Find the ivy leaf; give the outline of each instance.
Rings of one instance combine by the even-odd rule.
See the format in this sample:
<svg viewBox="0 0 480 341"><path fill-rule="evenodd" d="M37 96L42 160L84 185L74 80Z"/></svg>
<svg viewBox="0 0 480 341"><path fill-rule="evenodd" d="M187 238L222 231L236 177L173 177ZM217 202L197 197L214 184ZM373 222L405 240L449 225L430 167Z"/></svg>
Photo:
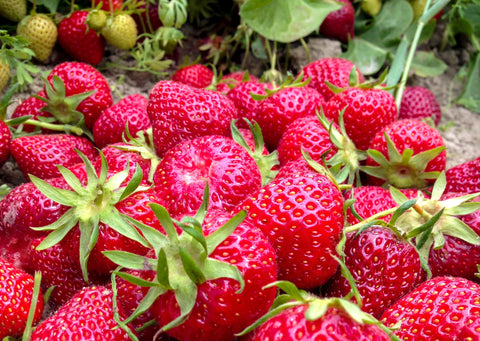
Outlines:
<svg viewBox="0 0 480 341"><path fill-rule="evenodd" d="M240 9L240 16L252 29L267 39L284 43L290 43L306 36L319 29L320 26L328 14L341 8L342 5L334 1L328 0L246 0Z"/></svg>

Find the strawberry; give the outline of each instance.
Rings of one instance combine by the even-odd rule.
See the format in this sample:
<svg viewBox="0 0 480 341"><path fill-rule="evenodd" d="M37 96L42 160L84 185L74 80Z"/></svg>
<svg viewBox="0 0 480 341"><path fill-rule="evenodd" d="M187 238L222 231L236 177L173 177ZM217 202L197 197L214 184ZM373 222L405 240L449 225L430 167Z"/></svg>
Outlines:
<svg viewBox="0 0 480 341"><path fill-rule="evenodd" d="M258 110L255 118L259 125L262 131L266 145L271 150L276 149L280 140L288 125L296 119L302 117L311 115L315 115L316 111L320 111L325 102L322 96L314 89L307 87L286 87L275 92L263 100L258 106Z"/></svg>
<svg viewBox="0 0 480 341"><path fill-rule="evenodd" d="M463 163L450 168L446 171L447 185L446 192L464 192L469 193L480 192L480 157L477 158L472 160L467 161Z"/></svg>
<svg viewBox="0 0 480 341"><path fill-rule="evenodd" d="M185 84L195 88L206 88L211 85L214 77L213 71L207 67L201 64L194 64L183 67L179 69L172 75L171 80L177 82Z"/></svg>
<svg viewBox="0 0 480 341"><path fill-rule="evenodd" d="M157 153L161 158L166 151L182 141L206 135L230 135L230 123L237 115L236 109L231 101L223 95L216 92L193 88L187 85L171 81L159 81L150 92L147 110L153 128L153 141Z"/></svg>
<svg viewBox="0 0 480 341"><path fill-rule="evenodd" d="M137 27L139 31L139 39L142 39L141 34L147 33L154 34L163 24L159 17L159 10L161 6L160 2L156 0L152 1L147 1L144 3L137 3L137 8L139 13L133 13L132 16L136 23Z"/></svg>
<svg viewBox="0 0 480 341"><path fill-rule="evenodd" d="M137 39L138 32L137 27L135 21L131 15L123 12L117 12L107 18L106 26L102 28L101 33L104 38L110 44L121 49L128 50L134 47Z"/></svg>
<svg viewBox="0 0 480 341"><path fill-rule="evenodd" d="M406 119L396 121L379 131L370 143L367 161L367 167L361 168L371 176L371 183L380 185L387 183L399 188L423 188L434 182L440 172L444 170L446 165L446 158L445 143L438 131L425 123L417 120Z"/></svg>
<svg viewBox="0 0 480 341"><path fill-rule="evenodd" d="M236 71L227 74L221 77L220 81L216 85L217 91L226 94L233 88L239 85L244 82L254 82L259 83L260 81L258 78L252 75L248 74L248 78L245 71Z"/></svg>
<svg viewBox="0 0 480 341"><path fill-rule="evenodd" d="M363 76L353 63L346 59L335 57L332 58L322 58L312 62L304 67L302 70L304 80L311 79L307 86L314 88L328 101L334 94L325 82L328 82L339 88L345 88L349 86L350 73L354 70L361 84L364 80Z"/></svg>
<svg viewBox="0 0 480 341"><path fill-rule="evenodd" d="M0 59L0 92L4 89L6 85L7 85L10 78L10 68L8 63L6 62L2 62Z"/></svg>
<svg viewBox="0 0 480 341"><path fill-rule="evenodd" d="M278 296L270 311L260 319L243 331L241 335L247 335L241 340L250 341L277 340L289 341L336 340L340 341L357 340L365 341L369 340L382 341L390 339L384 328L375 318L360 310L358 306L341 298L334 298L322 299L310 293L300 290L289 282L280 281L273 283L286 292Z"/></svg>
<svg viewBox="0 0 480 341"><path fill-rule="evenodd" d="M414 246L393 233L390 229L379 226L374 226L361 231L356 231L348 233L344 249L345 257L344 261L355 282L362 300L362 310L379 319L383 311L390 306L398 299L412 290L423 282L425 275L421 267L420 259ZM324 288L324 294L328 297L344 297L352 290L349 283L339 269L337 272Z"/></svg>
<svg viewBox="0 0 480 341"><path fill-rule="evenodd" d="M427 88L419 86L407 86L404 91L399 110L399 119L415 119L432 118L435 124L438 125L440 121L442 112L440 106L433 93Z"/></svg>
<svg viewBox="0 0 480 341"><path fill-rule="evenodd" d="M182 221L174 221L183 231L179 236L165 207L151 205L167 234L148 235L159 242L154 243L156 259L138 258L137 271L146 268L157 269L155 280L150 286L148 296L152 311L159 325L164 327L168 334L179 340L230 340L234 338L234 334L242 330L262 315L267 312L275 297L276 288L263 288L276 279L275 253L265 237L255 226L242 221L245 216L245 211L233 216L219 210L204 211L208 204L208 189L202 207L193 217L183 216ZM160 261L168 267L158 266ZM106 254L113 257L112 251Z"/></svg>
<svg viewBox="0 0 480 341"><path fill-rule="evenodd" d="M122 312L115 311L113 307L113 292L105 287L101 286L91 286L83 289L79 292L57 311L51 316L39 324L31 336L31 341L64 340L89 340L122 341L132 340L129 335L135 334L126 325L122 328L114 328L119 325L115 320L114 314L118 313L122 316Z"/></svg>
<svg viewBox="0 0 480 341"><path fill-rule="evenodd" d="M395 101L392 95L383 89L354 87L350 87L337 94L333 95L324 106L324 112L327 119L339 122L339 115L343 112L343 119L347 135L359 150L367 150L371 141L377 132L396 120L398 115Z"/></svg>
<svg viewBox="0 0 480 341"><path fill-rule="evenodd" d="M30 14L32 15L25 16L19 23L17 27L17 34L23 37L30 42L28 47L33 50L37 59L42 62L46 62L50 56L57 40L58 32L57 27L51 18L43 14Z"/></svg>
<svg viewBox="0 0 480 341"><path fill-rule="evenodd" d="M390 328L401 321L401 326L393 331L395 335L404 340L408 339L415 340L456 340L461 330L479 318L480 312L480 286L465 279L454 277L435 277L425 282L414 290L400 299L384 312L381 320Z"/></svg>
<svg viewBox="0 0 480 341"><path fill-rule="evenodd" d="M68 16L62 19L58 27L58 41L63 50L77 61L95 65L100 63L103 59L106 42L103 37L99 35L94 31L89 29L86 22L89 11L80 10L79 11L75 11Z"/></svg>
<svg viewBox="0 0 480 341"><path fill-rule="evenodd" d="M332 255L336 253L335 248L338 243L344 223L343 214L343 198L338 188L329 178L319 173L310 173L299 173L294 176L275 179L250 196L239 208L247 210L248 214L246 220L259 227L269 240L276 251L279 270L279 279L291 281L302 289L313 289L323 284L335 273L338 264Z"/></svg>
<svg viewBox="0 0 480 341"><path fill-rule="evenodd" d="M12 136L8 126L7 125L4 121L0 121L0 166L2 166L8 159L10 155L10 146L12 138Z"/></svg>
<svg viewBox="0 0 480 341"><path fill-rule="evenodd" d="M4 0L0 2L0 16L6 19L14 22L18 22L22 20L26 16L27 12L27 0Z"/></svg>
<svg viewBox="0 0 480 341"><path fill-rule="evenodd" d="M27 319L32 302L32 298L34 289L34 278L30 275L23 271L18 269L12 264L0 258L0 338L3 339L8 336L15 337L20 337L24 331L27 323ZM35 324L41 320L44 305L44 300L43 295L39 293L37 302L34 310L33 323Z"/></svg>
<svg viewBox="0 0 480 341"><path fill-rule="evenodd" d="M13 157L27 179L31 174L44 179L56 177L61 175L56 165L72 166L82 161L75 150L77 149L86 154L88 158L93 159L98 155L93 144L85 138L66 134L53 134L51 135L34 135L18 137L11 142L11 152Z"/></svg>
<svg viewBox="0 0 480 341"><path fill-rule="evenodd" d="M12 119L21 117L26 116L31 116L31 120L37 120L37 117L52 117L48 112L41 110L47 105L44 101L38 98L39 97L45 98L46 94L44 90L40 90L35 96L30 96L21 102L14 110L12 114ZM33 132L36 126L29 124L24 124L22 131L27 132Z"/></svg>
<svg viewBox="0 0 480 341"><path fill-rule="evenodd" d="M354 30L355 18L355 10L350 0L340 0L338 1L344 4L341 8L335 11L328 14L320 26L320 32L324 37L336 39L343 43L348 43L349 40L354 38L355 34Z"/></svg>
<svg viewBox="0 0 480 341"><path fill-rule="evenodd" d="M311 116L301 117L289 124L279 143L278 148L277 148L280 165L284 165L289 161L291 161L301 157L302 150L308 152L312 159L317 162L322 164L322 157L328 159L334 155L337 150L331 141L328 130L325 129L318 119L317 115L309 115Z"/></svg>
<svg viewBox="0 0 480 341"><path fill-rule="evenodd" d="M105 11L112 12L122 9L121 8L123 4L123 0L91 0L92 4L93 7L97 7L101 2L101 7L99 7Z"/></svg>
<svg viewBox="0 0 480 341"><path fill-rule="evenodd" d="M12 263L17 267L23 270L28 270L29 260L27 256L28 244L34 239L46 235L46 231L34 231L31 227L43 226L54 222L67 210L66 207L49 199L38 190L33 183L27 182L20 185L11 190L0 202L0 256ZM52 185L62 188L67 188L68 186L63 179L56 178L47 181ZM17 212L22 212L22 214L17 214Z"/></svg>
<svg viewBox="0 0 480 341"><path fill-rule="evenodd" d="M94 140L97 147L102 148L110 144L121 142L124 134L128 122L128 130L133 137L136 137L138 132L150 128L150 121L147 112L147 99L139 94L131 94L105 110L97 120L94 125L93 132Z"/></svg>
<svg viewBox="0 0 480 341"><path fill-rule="evenodd" d="M166 207L171 214L176 215L193 211L199 208L206 181L209 181L210 193L209 203L211 208L219 208L229 212L251 194L259 189L261 185L261 175L255 160L239 145L232 138L215 135L212 136L205 136L182 142L169 150L162 159L155 172L154 177L155 191L166 201Z"/></svg>
<svg viewBox="0 0 480 341"><path fill-rule="evenodd" d="M266 95L265 89L269 85L260 83L256 81L248 81L246 82L242 82L235 86L235 87L228 91L227 96L233 103L237 109L238 113L238 117L237 126L240 127L247 128L248 124L243 119L247 119L251 121L255 121L258 109L261 101L255 100L252 96L252 94L259 95Z"/></svg>
<svg viewBox="0 0 480 341"><path fill-rule="evenodd" d="M83 120L88 129L93 129L94 123L106 108L110 107L113 103L110 87L105 77L97 70L93 67L87 64L79 62L65 62L55 66L51 71L47 78L48 82L46 89L48 101L47 102L48 106L43 109L52 114L59 122L76 125ZM73 99L75 95L76 100Z"/></svg>

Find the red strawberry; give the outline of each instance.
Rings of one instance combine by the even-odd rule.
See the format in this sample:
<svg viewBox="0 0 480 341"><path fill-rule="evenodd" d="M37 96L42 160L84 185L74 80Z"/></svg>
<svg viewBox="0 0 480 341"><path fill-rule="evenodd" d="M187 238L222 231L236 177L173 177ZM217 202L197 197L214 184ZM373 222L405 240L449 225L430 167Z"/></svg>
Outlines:
<svg viewBox="0 0 480 341"><path fill-rule="evenodd" d="M293 177L298 174L302 174L305 172L309 173L310 172L315 173L319 173L315 169L310 166L303 156L295 160L289 161L279 169L278 173L276 174L275 179L278 179L288 177Z"/></svg>
<svg viewBox="0 0 480 341"><path fill-rule="evenodd" d="M132 340L127 332L122 328L116 328L118 325L114 318L113 301L113 292L105 287L99 286L85 287L73 297L54 314L37 326L31 337L30 341L69 340L88 340L123 341ZM123 319L126 316L120 310L120 315ZM128 333L135 334L130 329Z"/></svg>
<svg viewBox="0 0 480 341"><path fill-rule="evenodd" d="M66 207L49 199L36 188L33 183L29 182L20 185L11 190L0 202L0 256L12 263L18 268L24 270L28 269L29 260L27 256L27 252L29 244L33 239L46 235L46 231L35 231L30 228L46 225L52 223L58 219L67 209ZM56 187L65 188L68 186L63 179L54 178L47 181Z"/></svg>
<svg viewBox="0 0 480 341"><path fill-rule="evenodd" d="M139 131L146 130L151 126L147 111L147 99L139 94L133 94L124 98L109 108L107 108L95 122L93 130L94 141L98 148L103 148L109 144L122 142L122 138L125 134L125 129L128 122L128 130L133 137L136 137Z"/></svg>
<svg viewBox="0 0 480 341"><path fill-rule="evenodd" d="M154 34L163 24L159 17L159 12L160 2L155 0L156 1L147 1L144 3L140 2L136 4L139 11L142 10L141 13L132 13L132 16L134 19L139 32L139 38L140 42L143 39L141 35L144 33L149 33Z"/></svg>
<svg viewBox="0 0 480 341"><path fill-rule="evenodd" d="M343 43L347 43L349 40L354 38L355 34L354 30L355 18L355 10L350 0L339 0L343 5L340 9L333 12L329 13L322 23L320 27L320 33L326 37L336 39Z"/></svg>
<svg viewBox="0 0 480 341"><path fill-rule="evenodd" d="M343 91L332 96L324 106L324 110L325 116L329 119L339 123L339 115L344 109L343 117L346 133L358 149L363 150L367 150L371 141L377 132L396 120L398 115L395 101L392 95L386 91L381 89L366 89L358 87L350 87Z"/></svg>
<svg viewBox="0 0 480 341"><path fill-rule="evenodd" d="M430 90L424 87L418 86L411 87L407 86L405 89L401 102L399 113L399 119L413 119L432 118L435 124L438 125L441 118L441 108L434 95Z"/></svg>
<svg viewBox="0 0 480 341"><path fill-rule="evenodd" d="M320 111L325 102L322 96L314 89L307 87L287 87L279 90L266 98L259 104L256 116L256 120L262 131L266 145L271 150L276 149L280 140L288 125L296 119L302 117L313 115Z"/></svg>
<svg viewBox="0 0 480 341"><path fill-rule="evenodd" d="M72 166L82 161L75 149L82 151L89 159L94 159L97 154L93 144L85 138L66 134L54 134L50 135L34 135L18 137L11 142L11 151L12 155L27 179L30 174L45 179L61 176L56 165Z"/></svg>
<svg viewBox="0 0 480 341"><path fill-rule="evenodd" d="M32 116L31 120L36 120L36 118L40 116L43 117L52 117L48 112L42 110L46 105L46 103L40 99L34 96L31 96L21 102L14 110L12 114L12 119L21 117L26 116ZM25 124L21 131L28 132L33 132L35 128L33 125ZM46 94L44 90L42 90L35 95L46 99Z"/></svg>
<svg viewBox="0 0 480 341"><path fill-rule="evenodd" d="M318 163L322 163L322 156L328 159L336 153L337 149L330 140L329 132L323 126L316 115L309 115L311 116L302 117L295 120L289 124L278 145L278 157L281 165L285 165L289 161L302 157L301 151L303 150L309 153L312 159Z"/></svg>
<svg viewBox="0 0 480 341"><path fill-rule="evenodd" d="M32 301L34 286L34 278L30 275L21 270L17 269L14 265L0 258L0 338L3 339L8 336L15 337L21 337L27 324L27 319ZM34 325L41 320L44 305L44 299L42 293L39 293L38 300L35 309L33 320Z"/></svg>
<svg viewBox="0 0 480 341"><path fill-rule="evenodd" d="M377 133L370 143L366 167L362 169L372 176L371 180L373 184L389 183L398 188L423 188L434 182L440 172L444 170L446 165L446 154L444 141L438 131L425 123L417 120L408 119L395 121Z"/></svg>
<svg viewBox="0 0 480 341"><path fill-rule="evenodd" d="M249 81L240 83L233 88L227 93L227 97L231 100L237 109L238 113L238 117L237 126L247 128L248 124L243 119L247 119L251 121L255 121L258 109L261 102L253 98L251 94L266 95L265 87L269 87L267 85L254 81Z"/></svg>
<svg viewBox="0 0 480 341"><path fill-rule="evenodd" d="M338 243L344 223L343 212L343 199L339 190L330 179L323 175L309 172L310 173L300 173L295 176L275 179L248 198L239 208L247 210L248 214L246 220L259 227L267 237L276 251L279 270L279 278L293 282L302 289L312 289L324 284L336 271L338 263L331 255L336 253L335 248Z"/></svg>
<svg viewBox="0 0 480 341"><path fill-rule="evenodd" d="M232 88L236 87L244 82L253 82L259 83L261 81L256 77L249 74L247 80L245 81L246 75L244 71L236 71L231 73L224 75L220 80L217 85L217 91L226 94L228 94Z"/></svg>
<svg viewBox="0 0 480 341"><path fill-rule="evenodd" d="M121 8L123 4L123 0L91 0L93 7L95 7L99 4L101 3L101 7L100 8L106 11L113 12L121 9Z"/></svg>
<svg viewBox="0 0 480 341"><path fill-rule="evenodd" d="M100 72L90 65L79 62L65 62L55 66L47 77L49 83L54 85L54 91L49 91L49 87L46 87L48 97L50 105L45 109L63 123L78 124L78 119L83 117L87 128L93 129L94 123L106 108L110 107L113 101L110 87L107 80ZM65 102L65 96L70 99L73 95L88 94L89 90L94 92L79 102L78 106L72 107ZM59 89L58 82L55 82L55 75L64 83L65 89L65 93ZM78 112L81 114L79 118Z"/></svg>
<svg viewBox="0 0 480 341"><path fill-rule="evenodd" d="M382 316L382 320L388 327L392 327L401 321L401 327L393 330L395 335L404 340L456 340L461 330L480 317L480 286L465 279L453 277L436 277L427 281L392 305Z"/></svg>
<svg viewBox="0 0 480 341"><path fill-rule="evenodd" d="M349 80L350 74L354 68L361 84L364 80L363 76L353 63L346 59L340 58L321 58L305 66L302 70L304 76L304 80L311 78L308 86L315 89L328 101L334 94L327 85L326 81L340 88L345 88L349 86Z"/></svg>
<svg viewBox="0 0 480 341"><path fill-rule="evenodd" d="M174 215L191 212L199 208L206 182L209 181L210 195L209 202L211 207L219 208L229 212L251 194L259 189L261 185L261 174L253 158L238 144L232 138L215 135L201 137L188 141L182 142L168 151L160 162L155 172L154 177L155 188L159 196L165 200L168 211Z"/></svg>
<svg viewBox="0 0 480 341"><path fill-rule="evenodd" d="M106 44L105 40L102 36L97 34L94 30L89 29L86 23L87 17L89 13L88 11L81 10L79 11L75 11L68 16L62 19L58 27L58 41L63 50L77 61L94 65L98 64L102 61Z"/></svg>
<svg viewBox="0 0 480 341"><path fill-rule="evenodd" d="M462 192L471 193L480 192L480 156L478 158L471 160L450 168L446 171L447 185L446 192Z"/></svg>
<svg viewBox="0 0 480 341"><path fill-rule="evenodd" d="M159 81L150 92L147 110L153 128L153 140L157 154L162 157L166 151L182 141L206 135L230 135L230 122L237 116L236 109L231 101L223 95L216 92L194 88L174 81Z"/></svg>
<svg viewBox="0 0 480 341"><path fill-rule="evenodd" d="M10 155L10 146L12 138L11 132L10 132L9 128L4 121L0 121L0 166L2 166L8 159Z"/></svg>
<svg viewBox="0 0 480 341"><path fill-rule="evenodd" d="M374 226L365 230L350 232L347 236L347 240L344 247L345 257L344 262L354 279L362 300L362 310L378 318L382 315L383 311L390 306L398 299L412 290L424 281L425 275L421 267L420 258L414 246L395 235L389 228ZM349 282L342 274L339 269L334 277L329 281L324 289L324 294L328 297L343 297L350 293L351 289Z"/></svg>
<svg viewBox="0 0 480 341"><path fill-rule="evenodd" d="M188 85L195 88L205 88L211 85L214 75L212 70L205 66L201 64L195 64L186 66L179 69L173 74L171 80L177 82Z"/></svg>

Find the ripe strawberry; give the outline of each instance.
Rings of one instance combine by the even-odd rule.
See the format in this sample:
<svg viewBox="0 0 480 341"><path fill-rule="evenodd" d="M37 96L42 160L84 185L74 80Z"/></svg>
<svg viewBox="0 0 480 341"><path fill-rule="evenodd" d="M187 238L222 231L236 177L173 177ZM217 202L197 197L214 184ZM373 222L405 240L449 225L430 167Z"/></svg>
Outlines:
<svg viewBox="0 0 480 341"><path fill-rule="evenodd" d="M37 59L42 62L46 62L50 56L57 40L58 32L57 27L51 18L43 14L33 14L25 17L20 21L17 27L17 34L23 37L30 42L28 47L33 50Z"/></svg>
<svg viewBox="0 0 480 341"><path fill-rule="evenodd" d="M56 165L72 166L82 161L75 150L77 149L83 152L89 158L93 160L97 154L93 144L85 138L66 134L54 134L50 135L34 135L18 137L11 142L11 152L13 157L27 179L31 174L44 179L60 176L60 172Z"/></svg>
<svg viewBox="0 0 480 341"><path fill-rule="evenodd" d="M287 87L277 91L263 100L258 106L258 110L255 118L262 131L266 145L271 150L276 149L280 140L288 125L298 118L316 114L321 109L325 102L322 96L314 89L307 87Z"/></svg>
<svg viewBox="0 0 480 341"><path fill-rule="evenodd" d="M58 42L65 52L78 61L94 65L98 64L102 61L106 44L105 39L94 31L89 29L86 23L87 17L89 15L89 11L79 10L80 11L75 11L70 15L62 19L58 27Z"/></svg>
<svg viewBox="0 0 480 341"><path fill-rule="evenodd" d="M216 85L217 91L226 94L233 88L239 85L244 82L254 82L259 83L260 81L258 78L252 75L248 74L247 78L245 71L235 71L224 75Z"/></svg>
<svg viewBox="0 0 480 341"><path fill-rule="evenodd" d="M395 101L392 95L383 89L366 89L358 87L351 87L331 97L324 106L324 112L327 119L332 120L338 123L340 114L344 109L343 117L346 133L358 149L363 150L367 150L373 137L386 126L396 120L398 115Z"/></svg>
<svg viewBox="0 0 480 341"><path fill-rule="evenodd" d="M166 151L182 141L206 135L230 135L230 122L237 116L236 109L231 101L223 95L216 92L194 88L174 81L159 81L150 92L147 110L153 128L153 142L158 156L162 157Z"/></svg>
<svg viewBox="0 0 480 341"><path fill-rule="evenodd" d="M121 49L128 50L134 47L137 39L138 32L137 27L135 21L131 15L123 12L117 12L112 15L108 18L105 27L102 28L101 33L107 42L112 45Z"/></svg>
<svg viewBox="0 0 480 341"><path fill-rule="evenodd" d="M112 12L119 10L120 10L123 4L123 0L91 0L92 4L93 7L97 7L101 2L101 6L100 8L105 11Z"/></svg>
<svg viewBox="0 0 480 341"><path fill-rule="evenodd" d="M6 85L7 85L10 78L10 68L8 64L9 63L3 62L0 59L0 92L4 89Z"/></svg>
<svg viewBox="0 0 480 341"><path fill-rule="evenodd" d="M133 334L132 330L127 331L122 328L116 328L118 325L114 318L113 299L113 292L105 287L99 286L92 286L85 288L79 292L63 306L51 316L38 325L31 336L31 341L66 340L88 340L123 341L131 340L129 333ZM120 316L124 318L123 312L120 310Z"/></svg>
<svg viewBox="0 0 480 341"><path fill-rule="evenodd" d="M322 23L320 27L320 33L326 37L336 39L343 43L348 43L349 40L354 38L355 34L354 30L355 18L355 10L350 0L340 0L338 1L344 4L341 8L333 12L329 13Z"/></svg>
<svg viewBox="0 0 480 341"><path fill-rule="evenodd" d="M136 23L139 33L139 39L142 39L141 35L144 33L148 33L152 34L156 32L163 24L159 17L159 10L161 6L160 2L155 0L156 1L147 1L144 3L137 3L137 8L139 13L133 13L132 16Z"/></svg>
<svg viewBox="0 0 480 341"><path fill-rule="evenodd" d="M480 157L477 158L458 165L451 168L446 171L447 185L446 192L462 192L471 193L480 192Z"/></svg>
<svg viewBox="0 0 480 341"><path fill-rule="evenodd" d="M266 95L265 87L270 87L266 84L263 84L256 81L249 81L240 83L230 90L228 91L227 96L233 103L237 109L238 113L238 120L235 124L239 127L247 128L248 124L243 120L248 118L251 122L256 121L256 117L259 106L262 101L256 100L252 97L252 94L261 95Z"/></svg>
<svg viewBox="0 0 480 341"><path fill-rule="evenodd" d="M362 301L361 309L377 318L381 316L384 310L390 306L398 299L411 291L423 282L425 275L421 267L420 259L414 246L397 236L388 227L374 226L367 229L348 233L344 249L345 257L344 262L354 279ZM339 269L323 290L326 297L343 297L350 293L351 289L349 282L342 274Z"/></svg>
<svg viewBox="0 0 480 341"><path fill-rule="evenodd" d="M49 199L38 190L32 182L26 182L12 189L0 202L0 257L14 264L18 268L24 270L28 269L29 260L27 256L28 245L34 239L46 235L46 231L34 231L31 227L43 226L54 222L66 211L66 207ZM57 187L64 188L68 186L63 179L55 179L47 180L51 184ZM22 211L22 215L17 213Z"/></svg>
<svg viewBox="0 0 480 341"><path fill-rule="evenodd" d="M443 139L437 130L418 120L407 119L396 121L379 131L371 141L368 152L367 167L362 168L371 176L371 183L380 185L387 183L399 188L423 188L434 182L440 172L444 170L446 165L446 153Z"/></svg>
<svg viewBox="0 0 480 341"><path fill-rule="evenodd" d="M453 277L434 277L403 297L386 310L382 317L382 321L390 328L401 321L401 327L392 331L401 339L422 340L456 340L461 330L479 318L480 312L480 286L465 279Z"/></svg>
<svg viewBox="0 0 480 341"><path fill-rule="evenodd" d="M31 96L22 101L14 110L12 114L12 119L21 117L26 116L32 116L31 119L33 120L37 120L37 117L51 117L51 114L47 112L42 110L47 104L42 100L36 97L41 97L45 98L46 94L44 90L40 90L35 96ZM22 131L27 132L33 132L36 126L28 124L24 124Z"/></svg>
<svg viewBox="0 0 480 341"><path fill-rule="evenodd" d="M441 118L441 108L434 95L430 90L424 87L418 86L411 87L407 86L405 89L401 102L399 113L399 119L413 119L432 118L435 124L438 125Z"/></svg>
<svg viewBox="0 0 480 341"><path fill-rule="evenodd" d="M27 0L4 0L0 2L0 16L6 19L14 22L18 22L22 20L26 16L27 10Z"/></svg>
<svg viewBox="0 0 480 341"><path fill-rule="evenodd" d="M172 75L171 80L177 82L185 84L195 88L206 88L211 85L214 77L213 71L207 67L201 64L194 64L183 67L179 69Z"/></svg>
<svg viewBox="0 0 480 341"><path fill-rule="evenodd" d="M14 265L0 258L0 338L3 339L8 336L15 337L20 337L26 328L28 314L31 306L34 286L34 278L30 275L21 270L17 269ZM39 293L38 300L35 309L33 320L34 325L41 320L44 305L44 299L42 293Z"/></svg>
<svg viewBox="0 0 480 341"><path fill-rule="evenodd" d="M360 83L364 82L364 78L363 76L353 63L348 60L341 58L337 58L322 58L311 63L303 67L302 71L304 76L304 80L311 79L308 86L315 89L328 101L334 94L330 89L325 82L327 81L339 88L345 88L349 86L349 82L350 74L354 68Z"/></svg>
<svg viewBox="0 0 480 341"><path fill-rule="evenodd" d="M255 161L246 150L229 137L215 135L211 136L205 136L182 142L168 151L161 160L154 174L155 191L165 200L168 211L173 215L191 212L198 209L201 203L206 181L209 181L210 195L209 202L211 208L219 208L228 212L238 205L251 194L259 189L261 185L261 174Z"/></svg>
<svg viewBox="0 0 480 341"><path fill-rule="evenodd" d="M301 117L289 124L278 145L278 157L281 165L285 165L289 161L302 157L301 151L303 150L309 153L310 157L315 161L322 164L322 156L328 159L336 153L337 149L330 140L329 132L325 129L318 119L317 115L309 115L311 116ZM325 156L324 154L328 152Z"/></svg>
<svg viewBox="0 0 480 341"><path fill-rule="evenodd" d="M48 106L44 109L51 113L59 122L77 125L80 119L84 119L87 128L92 130L95 122L105 109L111 106L113 102L111 91L107 80L100 72L93 67L87 64L79 62L65 62L55 66L47 77L49 84L53 85L54 91L46 87L48 100ZM80 96L78 101L74 101L74 106L72 107L72 96ZM63 94L61 82L56 81L57 77L64 83L65 91ZM84 98L85 93L94 92Z"/></svg>
<svg viewBox="0 0 480 341"><path fill-rule="evenodd" d="M8 126L7 125L4 121L0 121L0 166L1 166L6 162L10 155L10 148L12 137L11 133Z"/></svg>
<svg viewBox="0 0 480 341"><path fill-rule="evenodd" d="M338 243L344 223L343 212L343 199L339 190L330 179L319 173L309 173L298 173L294 176L275 179L248 198L239 208L247 210L248 214L246 220L259 227L269 240L276 251L279 270L279 279L291 281L301 289L312 289L324 284L336 271L338 263L331 255L336 253L335 248Z"/></svg>
<svg viewBox="0 0 480 341"><path fill-rule="evenodd" d="M147 99L139 94L131 94L109 108L107 108L95 122L93 130L94 141L98 148L103 148L108 145L113 143L122 142L122 138L125 134L126 127L128 122L128 129L132 137L136 137L138 132L145 130L151 127L150 121L147 112Z"/></svg>

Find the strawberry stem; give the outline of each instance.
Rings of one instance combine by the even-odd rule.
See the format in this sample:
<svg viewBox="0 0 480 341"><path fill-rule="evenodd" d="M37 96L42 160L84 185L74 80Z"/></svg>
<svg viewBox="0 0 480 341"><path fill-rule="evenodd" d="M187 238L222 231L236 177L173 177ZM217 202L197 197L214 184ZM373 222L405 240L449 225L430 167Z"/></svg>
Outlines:
<svg viewBox="0 0 480 341"><path fill-rule="evenodd" d="M344 229L344 233L347 234L358 230L362 228L365 224L370 223L378 219L386 216L393 213L397 210L398 207L394 207L380 212L369 217L365 219L359 223L349 226Z"/></svg>

